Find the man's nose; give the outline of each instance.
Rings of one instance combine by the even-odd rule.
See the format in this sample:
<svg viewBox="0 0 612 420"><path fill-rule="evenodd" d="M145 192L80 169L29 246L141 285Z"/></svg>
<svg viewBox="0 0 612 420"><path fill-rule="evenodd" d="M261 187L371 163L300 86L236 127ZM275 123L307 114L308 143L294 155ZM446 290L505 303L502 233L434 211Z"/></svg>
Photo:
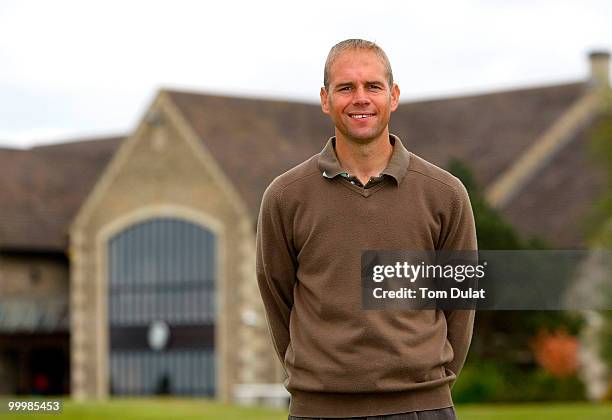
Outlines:
<svg viewBox="0 0 612 420"><path fill-rule="evenodd" d="M367 94L367 90L362 86L359 87L354 90L353 104L356 105L366 105L370 103L369 97Z"/></svg>

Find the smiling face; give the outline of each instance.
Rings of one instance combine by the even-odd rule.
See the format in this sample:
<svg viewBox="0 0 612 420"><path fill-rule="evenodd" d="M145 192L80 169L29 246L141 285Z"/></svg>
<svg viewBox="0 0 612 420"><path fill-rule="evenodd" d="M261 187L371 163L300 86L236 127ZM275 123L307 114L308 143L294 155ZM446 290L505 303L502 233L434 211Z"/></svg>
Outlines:
<svg viewBox="0 0 612 420"><path fill-rule="evenodd" d="M389 86L384 65L379 58L376 53L363 49L352 49L341 53L333 62L330 68L329 88L322 87L320 92L322 111L330 116L336 128L336 137L342 137L349 141L364 144L388 136L388 125L391 113L397 109L399 98L399 89L397 85Z"/></svg>

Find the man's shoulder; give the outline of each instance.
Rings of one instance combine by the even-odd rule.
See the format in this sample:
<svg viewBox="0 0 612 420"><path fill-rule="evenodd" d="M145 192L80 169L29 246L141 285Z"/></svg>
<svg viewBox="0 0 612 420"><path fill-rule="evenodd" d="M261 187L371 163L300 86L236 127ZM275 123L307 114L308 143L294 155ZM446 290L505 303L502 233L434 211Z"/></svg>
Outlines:
<svg viewBox="0 0 612 420"><path fill-rule="evenodd" d="M286 189L293 185L299 184L302 181L316 175L322 176L318 166L318 160L319 154L317 154L276 177L269 185L264 193L266 196L282 194Z"/></svg>
<svg viewBox="0 0 612 420"><path fill-rule="evenodd" d="M412 152L411 153L410 162L407 175L412 175L428 186L438 189L452 191L453 194L464 195L462 194L465 190L465 187L459 178L442 168L432 163L420 156Z"/></svg>

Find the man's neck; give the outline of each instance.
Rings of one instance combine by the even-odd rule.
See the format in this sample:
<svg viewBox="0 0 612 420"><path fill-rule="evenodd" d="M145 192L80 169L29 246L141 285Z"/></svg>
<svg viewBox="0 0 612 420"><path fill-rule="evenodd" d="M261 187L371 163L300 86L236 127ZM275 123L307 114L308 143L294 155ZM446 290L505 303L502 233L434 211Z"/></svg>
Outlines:
<svg viewBox="0 0 612 420"><path fill-rule="evenodd" d="M377 138L366 143L360 143L346 138L340 133L336 131L335 151L341 167L346 170L349 174L357 177L364 186L371 177L377 177L387 166L393 151L393 147L390 143L388 129Z"/></svg>

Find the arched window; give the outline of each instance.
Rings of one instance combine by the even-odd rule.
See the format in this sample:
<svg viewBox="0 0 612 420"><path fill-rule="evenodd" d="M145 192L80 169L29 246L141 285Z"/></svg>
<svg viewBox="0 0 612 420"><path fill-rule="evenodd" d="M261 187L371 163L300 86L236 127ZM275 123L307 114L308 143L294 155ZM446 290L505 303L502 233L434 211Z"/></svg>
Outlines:
<svg viewBox="0 0 612 420"><path fill-rule="evenodd" d="M216 311L215 276L216 272L216 243L214 235L208 230L188 221L172 218L155 218L131 226L112 237L108 243L109 301L111 393L123 395L178 394L215 396L215 365L214 334Z"/></svg>

